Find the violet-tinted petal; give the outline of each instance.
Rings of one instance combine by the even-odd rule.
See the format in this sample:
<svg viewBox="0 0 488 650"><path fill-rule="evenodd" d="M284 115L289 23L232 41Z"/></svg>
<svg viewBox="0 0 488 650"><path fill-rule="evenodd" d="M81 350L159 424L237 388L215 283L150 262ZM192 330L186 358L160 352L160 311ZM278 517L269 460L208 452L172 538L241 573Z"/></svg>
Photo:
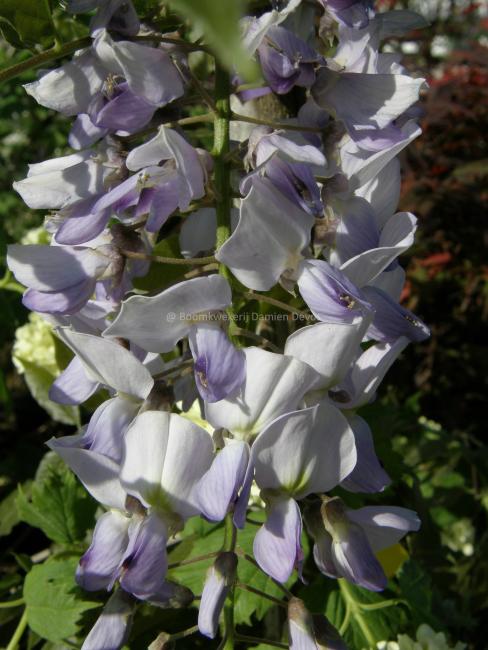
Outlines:
<svg viewBox="0 0 488 650"><path fill-rule="evenodd" d="M75 356L64 370L54 381L49 391L49 399L55 402L66 405L76 405L81 403L88 399L99 387L99 383L88 377L79 358Z"/></svg>
<svg viewBox="0 0 488 650"><path fill-rule="evenodd" d="M347 373L360 348L359 347L367 325L360 317L357 322L351 324L335 323L319 323L301 328L287 338L284 351L286 355L292 356L311 366L322 376L321 387L328 388L339 383Z"/></svg>
<svg viewBox="0 0 488 650"><path fill-rule="evenodd" d="M359 288L369 284L379 276L382 271L390 267L397 257L409 248L413 243L417 220L411 213L402 212L394 215L387 221L376 244L370 250L366 250L347 260L341 267L341 271L351 279Z"/></svg>
<svg viewBox="0 0 488 650"><path fill-rule="evenodd" d="M155 106L147 102L142 98L137 96L127 88L115 97L106 103L98 113L96 121L96 126L113 131L120 131L126 134L134 133L146 126L151 119L155 111Z"/></svg>
<svg viewBox="0 0 488 650"><path fill-rule="evenodd" d="M372 209L367 201L359 197L355 197L337 207L340 215L340 221L336 230L334 247L329 258L330 263L335 266L339 266L351 258L371 249L377 248L379 244L379 232Z"/></svg>
<svg viewBox="0 0 488 650"><path fill-rule="evenodd" d="M90 248L77 248L56 246L34 245L10 245L8 248L7 263L18 281L26 287L42 292L62 291L78 285L103 273L110 262L109 258Z"/></svg>
<svg viewBox="0 0 488 650"><path fill-rule="evenodd" d="M196 505L204 516L211 521L219 521L223 520L229 509L233 504L244 481L249 459L249 446L244 442L231 440L215 457L210 468L203 476L194 488Z"/></svg>
<svg viewBox="0 0 488 650"><path fill-rule="evenodd" d="M86 448L108 457L112 459L116 462L120 462L122 457L124 436L127 429L137 413L140 407L140 403L120 397L116 397L105 401L96 409L91 418L85 434Z"/></svg>
<svg viewBox="0 0 488 650"><path fill-rule="evenodd" d="M129 595L118 589L110 598L104 608L100 616L86 638L82 646L82 650L119 650L125 643L129 635L135 608L135 604Z"/></svg>
<svg viewBox="0 0 488 650"><path fill-rule="evenodd" d="M94 292L96 281L89 279L78 284L58 292L43 292L32 289L28 289L23 296L22 302L28 309L42 313L65 314L75 314L83 307Z"/></svg>
<svg viewBox="0 0 488 650"><path fill-rule="evenodd" d="M280 415L298 407L304 395L316 385L320 377L310 366L292 357L270 352L253 347L244 349L247 363L247 377L240 394L215 403L205 403L206 419L216 428L225 428L232 432L234 438L249 440L257 434L269 423Z"/></svg>
<svg viewBox="0 0 488 650"><path fill-rule="evenodd" d="M113 41L106 31L102 30L95 39L94 46L96 52L104 64L115 73L122 73L126 80L131 91L154 106L162 106L181 96L185 90L182 79L170 56L160 49L146 46L139 43L127 41Z"/></svg>
<svg viewBox="0 0 488 650"><path fill-rule="evenodd" d="M259 58L264 77L272 90L278 94L286 94L292 89L300 75L300 69L294 66L290 59L273 48L263 44L259 49Z"/></svg>
<svg viewBox="0 0 488 650"><path fill-rule="evenodd" d="M373 591L381 591L387 586L387 578L381 565L373 553L366 534L360 526L351 523L342 526L338 538L333 541L331 549L333 561L336 568L346 579L353 583Z"/></svg>
<svg viewBox="0 0 488 650"><path fill-rule="evenodd" d="M69 145L73 148L79 150L89 147L103 137L108 133L108 129L95 125L89 115L85 113L81 113L76 118L71 128L68 139Z"/></svg>
<svg viewBox="0 0 488 650"><path fill-rule="evenodd" d="M148 396L155 382L149 372L139 360L129 351L114 341L108 340L100 336L76 332L68 328L58 328L56 332L60 339L74 351L84 364L85 369L92 379L114 389L120 393L133 396L142 400Z"/></svg>
<svg viewBox="0 0 488 650"><path fill-rule="evenodd" d="M69 217L60 227L56 234L55 239L57 243L67 245L73 245L82 244L95 238L103 232L111 216L110 210L102 210L100 212L79 217Z"/></svg>
<svg viewBox="0 0 488 650"><path fill-rule="evenodd" d="M233 519L235 526L239 529L243 529L245 525L248 505L255 472L254 465L249 460L243 481L241 490L236 502L235 506Z"/></svg>
<svg viewBox="0 0 488 650"><path fill-rule="evenodd" d="M385 342L391 342L401 337L405 337L412 341L419 342L424 340L430 336L430 331L426 325L409 310L404 308L393 300L390 296L380 289L375 287L364 287L363 291L367 299L373 307L375 312L373 321L368 331L368 336L375 340Z"/></svg>
<svg viewBox="0 0 488 650"><path fill-rule="evenodd" d="M191 279L177 284L153 297L133 296L123 302L119 315L105 331L104 336L126 337L147 351L158 352L170 352L178 341L187 336L192 326L192 314L212 312L224 309L232 303L230 284L220 275L214 274L209 276Z"/></svg>
<svg viewBox="0 0 488 650"><path fill-rule="evenodd" d="M266 164L266 175L277 188L290 200L297 204L299 207L313 215L320 216L323 211L323 206L321 201L319 188L309 165L302 163L288 163L276 157Z"/></svg>
<svg viewBox="0 0 488 650"><path fill-rule="evenodd" d="M358 408L372 401L381 382L391 366L403 350L408 344L408 338L401 337L392 343L382 343L371 346L358 357L344 381L339 387L349 396L349 400L341 400L341 407L348 409Z"/></svg>
<svg viewBox="0 0 488 650"><path fill-rule="evenodd" d="M158 185L154 192L151 202L149 213L145 228L149 233L157 232L164 224L168 218L177 208L181 199L182 191L180 178L178 174L172 174L164 178Z"/></svg>
<svg viewBox="0 0 488 650"><path fill-rule="evenodd" d="M354 522L362 527L366 534L372 549L376 552L389 547L399 542L408 532L419 530L421 522L416 512L405 508L392 506L367 506L356 510L347 510L346 515L349 520Z"/></svg>
<svg viewBox="0 0 488 650"><path fill-rule="evenodd" d="M73 446L73 443L79 444L80 440L79 436L67 436L58 439L52 438L47 442L47 446L58 454L77 476L91 495L99 502L107 507L121 510L125 509L126 492L122 489L119 479L120 466L111 459L98 453Z"/></svg>
<svg viewBox="0 0 488 650"><path fill-rule="evenodd" d="M129 540L128 533L130 518L123 514L116 511L108 511L98 519L94 530L91 544L80 560L76 574L76 581L84 589L91 591L96 591L109 588L115 577L119 565L125 553Z"/></svg>
<svg viewBox="0 0 488 650"><path fill-rule="evenodd" d="M425 82L424 78L415 79L405 74L377 74L346 72L339 73L323 67L317 75L317 80L312 90L312 96L319 105L332 111L349 126L355 127L364 125L376 128L384 128L397 118L410 106L418 100L421 87ZM399 140L392 146L398 145Z"/></svg>
<svg viewBox="0 0 488 650"><path fill-rule="evenodd" d="M313 627L313 620L311 615L306 608L303 602L299 598L292 597L288 604L288 622L289 644L290 650L317 650L317 645L315 641Z"/></svg>
<svg viewBox="0 0 488 650"><path fill-rule="evenodd" d="M310 494L326 492L332 489L350 474L356 463L356 453L353 433L346 419L340 411L329 400L325 400L314 407L303 409L282 415L266 426L252 445L251 460L256 470L256 482L260 488L285 493L297 499L302 499Z"/></svg>
<svg viewBox="0 0 488 650"><path fill-rule="evenodd" d="M39 104L67 115L76 115L80 113L86 113L94 95L101 90L106 78L107 71L90 47L81 52L70 61L62 66L43 75L36 81L24 85L26 92L33 97Z"/></svg>
<svg viewBox="0 0 488 650"><path fill-rule="evenodd" d="M366 296L340 271L334 268L326 262L321 260L305 260L301 265L298 280L299 291L315 317L324 322L351 323L359 316L369 316L371 308Z"/></svg>
<svg viewBox="0 0 488 650"><path fill-rule="evenodd" d="M316 566L323 574L333 578L337 578L341 577L341 573L337 569L333 561L332 548L332 538L328 532L324 530L314 539L315 543L313 549L313 555Z"/></svg>
<svg viewBox="0 0 488 650"><path fill-rule="evenodd" d="M393 160L398 153L412 142L417 137L421 134L421 129L413 120L406 123L402 128L403 139L395 145L379 152L369 152L365 150L361 150L352 139L344 143L341 147L341 164L342 170L348 179L352 189L360 187L377 176L385 166Z"/></svg>
<svg viewBox="0 0 488 650"><path fill-rule="evenodd" d="M300 543L302 526L300 511L295 499L284 498L270 502L266 521L257 532L253 545L254 557L262 569L273 578L283 583L287 581L296 566L300 567L303 557Z"/></svg>
<svg viewBox="0 0 488 650"><path fill-rule="evenodd" d="M268 290L276 284L284 271L295 272L301 258L301 253L310 241L310 235L314 218L287 199L269 180L254 177L251 191L241 203L240 217L239 222L233 234L220 248L215 255L217 259L228 266L236 277L247 287L257 290Z"/></svg>
<svg viewBox="0 0 488 650"><path fill-rule="evenodd" d="M126 450L120 473L120 479L127 492L137 498L146 506L152 506L177 515L184 519L200 513L195 502L194 486L210 467L213 459L213 445L209 433L188 419L165 411L146 411L137 416L128 430L125 438Z"/></svg>
<svg viewBox="0 0 488 650"><path fill-rule="evenodd" d="M133 522L129 530L129 544L121 563L121 571L120 584L123 589L141 599L150 599L152 594L157 594L163 585L167 569L167 563L166 544L168 535L167 526L163 520L155 514L151 514L139 522Z"/></svg>
<svg viewBox="0 0 488 650"><path fill-rule="evenodd" d="M221 552L207 573L200 603L198 619L198 625L200 633L209 638L215 638L218 630L218 622L227 594L235 579L237 567L237 556L232 552Z"/></svg>
<svg viewBox="0 0 488 650"><path fill-rule="evenodd" d="M190 348L195 362L194 367L195 380L201 397L207 402L216 402L236 393L242 385L246 377L246 360L244 352L238 349L231 343L223 330L217 325L201 323L192 327L189 333Z"/></svg>
<svg viewBox="0 0 488 650"><path fill-rule="evenodd" d="M367 493L374 493L383 491L391 482L391 480L379 461L375 451L373 437L370 429L366 421L360 417L356 415L348 418L351 427L354 434L357 454L357 462L355 467L346 479L342 481L341 486L347 490L354 492Z"/></svg>

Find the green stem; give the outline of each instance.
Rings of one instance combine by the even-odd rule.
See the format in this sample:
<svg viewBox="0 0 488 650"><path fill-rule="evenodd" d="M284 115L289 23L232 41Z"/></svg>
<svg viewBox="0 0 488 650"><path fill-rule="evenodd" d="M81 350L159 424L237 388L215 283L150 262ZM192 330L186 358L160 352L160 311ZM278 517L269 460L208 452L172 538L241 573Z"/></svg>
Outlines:
<svg viewBox="0 0 488 650"><path fill-rule="evenodd" d="M222 650L234 650L235 638L234 608L235 598L235 589L233 585L229 590L224 607L224 611L223 632L224 640L221 646ZM227 551L234 552L237 538L237 530L233 521L233 514L230 513L226 515L224 535L223 551Z"/></svg>
<svg viewBox="0 0 488 650"><path fill-rule="evenodd" d="M168 570L171 569L176 568L187 565L214 558L218 553L216 552L210 552L210 553L203 555L184 560L173 563L168 564Z"/></svg>
<svg viewBox="0 0 488 650"><path fill-rule="evenodd" d="M254 558L246 553L242 549L238 548L235 551L238 556L243 558L248 562L252 564L263 573L265 573L261 568ZM265 574L267 578L272 580L276 586L282 590L285 595L289 598L293 597L293 594L287 589L285 585Z"/></svg>
<svg viewBox="0 0 488 650"><path fill-rule="evenodd" d="M367 611L373 611L382 609L402 604L408 606L407 601L400 599L394 599L390 600L386 600L375 603L365 603L357 602L357 606L361 609Z"/></svg>
<svg viewBox="0 0 488 650"><path fill-rule="evenodd" d="M217 248L218 250L230 235L231 192L230 181L230 166L225 159L230 150L230 93L231 89L229 73L217 63L215 78L215 98L216 114L214 122L214 145L213 149L215 180L215 188L217 196L216 210L217 214Z"/></svg>
<svg viewBox="0 0 488 650"><path fill-rule="evenodd" d="M169 640L172 641L185 638L194 634L198 632L199 630L198 625L197 625L180 632L170 634L169 636Z"/></svg>
<svg viewBox="0 0 488 650"><path fill-rule="evenodd" d="M7 650L17 650L20 641L27 627L27 613L25 609L24 612L12 637L6 649Z"/></svg>
<svg viewBox="0 0 488 650"><path fill-rule="evenodd" d="M234 336L247 338L258 343L276 353L282 354L283 353L281 349L273 343L267 339L252 331L237 327L233 329ZM261 525L262 521L258 524Z"/></svg>
<svg viewBox="0 0 488 650"><path fill-rule="evenodd" d="M248 646L252 645L256 646L261 645L269 645L274 647L288 649L289 646L287 644L273 640L256 637L246 635L236 634L236 640L240 642L248 644Z"/></svg>
<svg viewBox="0 0 488 650"><path fill-rule="evenodd" d="M241 583L236 583L236 587L254 594L261 598L268 600L281 607L287 609L287 604L279 599L274 597L267 593L248 585Z"/></svg>
<svg viewBox="0 0 488 650"><path fill-rule="evenodd" d="M22 285L14 280L11 272L8 268L4 276L0 281L0 289L2 289L17 292L23 294L26 289Z"/></svg>
<svg viewBox="0 0 488 650"><path fill-rule="evenodd" d="M231 84L228 71L216 61L215 80L215 108L213 156L214 162L214 177L216 200L217 232L216 237L216 251L220 248L230 236L230 222L232 203L232 193L230 181L230 171L231 167L227 159L230 151L230 118L231 114L230 103ZM229 333L230 338L234 343L233 330L235 323L235 313L232 307L228 307L227 312L230 324ZM228 268L223 264L219 264L219 273L230 282L231 274Z"/></svg>
<svg viewBox="0 0 488 650"><path fill-rule="evenodd" d="M70 42L60 46L55 46L45 51L31 57L26 60L9 67L0 70L0 83L14 78L20 75L26 71L40 66L63 57L72 53L79 49L89 46L92 42L91 37L85 37Z"/></svg>
<svg viewBox="0 0 488 650"><path fill-rule="evenodd" d="M92 42L92 38L88 36L61 45L58 43L53 47L12 66L0 70L0 83L15 78L28 70L33 69L61 58L70 54L82 48L90 46ZM172 44L190 51L204 51L210 53L209 49L202 45L196 45L177 39L173 39L161 36L151 36L134 37L135 41L146 42L156 41L164 43Z"/></svg>
<svg viewBox="0 0 488 650"><path fill-rule="evenodd" d="M375 639L362 614L360 604L355 599L346 580L344 579L339 579L338 581L341 592L346 605L346 615L348 607L350 611L350 614L358 625L370 648L374 648L376 645ZM345 627L346 619L341 626L342 634L346 629L342 630Z"/></svg>
<svg viewBox="0 0 488 650"><path fill-rule="evenodd" d="M269 126L277 130L289 130L306 132L321 133L325 132L323 128L306 126L290 123L279 123L261 118L256 118L239 114L232 112L231 116L232 120L245 122L253 124Z"/></svg>
<svg viewBox="0 0 488 650"><path fill-rule="evenodd" d="M192 266L195 265L206 265L215 262L215 257L211 256L198 258L174 258L135 252L121 249L121 254L128 258L134 259L145 260L163 264Z"/></svg>
<svg viewBox="0 0 488 650"><path fill-rule="evenodd" d="M268 296L257 293L253 291L248 291L242 295L249 300L254 300L272 305L290 313L294 314L307 321L312 319L312 315L308 312L295 308L279 300L272 298Z"/></svg>
<svg viewBox="0 0 488 650"><path fill-rule="evenodd" d="M4 602L0 602L0 609L18 607L24 604L25 602L23 598L20 598L20 599L9 601Z"/></svg>

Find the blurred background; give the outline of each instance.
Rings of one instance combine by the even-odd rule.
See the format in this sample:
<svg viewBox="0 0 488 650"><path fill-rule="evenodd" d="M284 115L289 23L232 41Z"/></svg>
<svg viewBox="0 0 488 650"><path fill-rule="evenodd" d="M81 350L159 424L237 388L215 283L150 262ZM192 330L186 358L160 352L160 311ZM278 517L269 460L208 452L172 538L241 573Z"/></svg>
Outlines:
<svg viewBox="0 0 488 650"><path fill-rule="evenodd" d="M453 643L461 640L474 649L487 648L488 578L488 455L485 440L488 356L486 326L488 317L487 216L488 188L488 3L456 0L406 1L383 0L376 3L384 8L408 8L421 12L431 24L428 28L388 44L390 51L402 51L405 64L415 75L426 76L431 89L423 97L422 135L402 156L404 174L401 207L420 217L416 244L402 260L408 271L402 302L431 326L432 336L426 343L409 347L387 376L377 401L367 408L380 455L396 482L388 500L418 510L424 523L421 532L415 536L403 574L404 588L411 591L415 606L410 612L412 629L422 622L446 633ZM49 437L72 431L80 416L76 410L47 403L47 389L63 363L49 329L20 305L21 290L5 268L6 245L11 242L42 243L42 213L29 211L11 187L13 180L25 177L27 164L65 154L68 119L42 108L28 97L20 85L36 77L31 71L22 78L3 84L0 102L0 412L0 596L18 582L48 543L25 508L19 507L17 484L27 494ZM0 45L0 68L28 57L29 52L16 50L4 41ZM75 21L63 22L67 40L79 36ZM8 627L11 610L0 610L0 622Z"/></svg>

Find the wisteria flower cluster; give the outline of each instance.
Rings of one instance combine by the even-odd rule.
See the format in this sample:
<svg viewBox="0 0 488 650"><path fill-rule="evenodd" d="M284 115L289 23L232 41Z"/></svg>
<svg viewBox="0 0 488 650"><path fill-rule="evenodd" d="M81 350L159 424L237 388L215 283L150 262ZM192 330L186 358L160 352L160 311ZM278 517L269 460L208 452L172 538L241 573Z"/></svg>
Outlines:
<svg viewBox="0 0 488 650"><path fill-rule="evenodd" d="M92 43L59 68L45 72L24 88L40 104L74 119L69 137L70 154L34 164L15 188L29 207L48 211L45 223L51 245L10 245L7 260L16 279L26 287L23 304L48 319L75 356L49 390L52 401L77 406L97 394L99 406L79 433L48 442L105 510L96 523L91 545L80 560L76 580L87 591L111 591L107 605L83 644L85 650L117 649L125 644L138 600L164 607L189 607L194 596L186 586L167 580L169 541L180 538L190 517L226 522L224 543L209 571L199 602L198 629L205 637L217 637L221 612L233 592L238 568L236 541L250 511L264 510L265 518L254 536L254 562L273 580L282 585L303 565L302 534L309 534L317 572L375 591L384 590L388 581L376 554L421 525L415 512L396 506L348 507L347 493L378 493L391 483L376 454L372 431L356 410L372 401L388 369L408 344L429 337L427 325L398 303L405 277L397 258L413 244L417 220L408 212L396 212L400 189L399 153L419 134L417 101L426 81L410 76L396 55L381 52L382 41L421 25L418 16L406 11L377 12L369 0L292 0L241 20L243 45L260 67L262 83L246 84L216 63L214 93L192 71L190 52L200 48L141 23L129 0L70 0L70 12L94 11L91 24ZM290 648L344 648L336 630L293 596L288 603L288 638ZM250 318L239 321L246 304L269 304L288 314L294 330L284 342ZM292 98L298 109L276 121L252 113L259 97ZM172 277L155 291L139 288L152 263L183 270L177 282ZM212 152L193 146L188 125L214 121L216 141ZM209 114L177 117L196 92L209 107ZM177 230L181 256L172 259L158 255L160 244ZM223 634L228 640L234 632L226 623ZM251 337L256 346L242 344Z"/></svg>

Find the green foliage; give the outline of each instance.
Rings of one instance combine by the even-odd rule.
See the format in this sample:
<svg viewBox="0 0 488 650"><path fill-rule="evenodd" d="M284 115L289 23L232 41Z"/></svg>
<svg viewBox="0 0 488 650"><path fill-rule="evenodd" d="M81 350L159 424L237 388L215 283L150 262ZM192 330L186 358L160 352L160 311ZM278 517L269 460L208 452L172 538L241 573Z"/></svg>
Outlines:
<svg viewBox="0 0 488 650"><path fill-rule="evenodd" d="M48 42L53 40L54 28L51 13L51 9L48 0L0 0L0 28L6 40L16 47L31 46L35 44Z"/></svg>
<svg viewBox="0 0 488 650"><path fill-rule="evenodd" d="M189 521L186 527L183 541L170 553L169 562L173 563L219 551L222 547L223 533L223 525L206 523L203 519L194 519ZM262 619L273 603L245 590L237 589L235 597L235 619L238 624L251 625L253 615L258 621ZM248 585L278 599L282 598L282 592L273 581L253 564L243 558L239 558L238 569L238 581L243 584ZM185 585L196 594L201 594L207 571L214 559L207 559L200 562L185 565L171 570L169 574L170 578ZM237 541L237 546L245 553L252 556L252 543L257 530L256 525L248 524L243 530L238 532ZM264 512L252 513L256 521L264 521Z"/></svg>
<svg viewBox="0 0 488 650"><path fill-rule="evenodd" d="M49 539L58 544L70 545L84 540L88 529L93 525L96 503L76 479L74 475L65 465L55 453L49 452L44 458L39 468L35 482L31 485L30 496L25 493L23 488L19 487L16 503L19 519L31 525L41 529Z"/></svg>
<svg viewBox="0 0 488 650"><path fill-rule="evenodd" d="M24 362L25 369L24 374L26 382L33 397L49 414L56 421L71 425L77 425L79 421L79 411L77 407L61 405L51 401L48 396L49 390L55 378L49 371L35 364L25 361Z"/></svg>
<svg viewBox="0 0 488 650"><path fill-rule="evenodd" d="M0 502L0 537L9 535L16 524L19 523L20 519L16 501L17 501L17 491L12 491L9 495ZM28 486L24 486L24 490L28 489Z"/></svg>
<svg viewBox="0 0 488 650"><path fill-rule="evenodd" d="M23 593L26 605L27 618L29 627L41 637L50 641L57 643L76 635L80 628L83 614L89 610L100 607L101 603L93 599L89 599L86 593L77 587L74 578L76 568L78 561L78 557L58 558L54 557L49 559L42 565L34 566L26 576Z"/></svg>

